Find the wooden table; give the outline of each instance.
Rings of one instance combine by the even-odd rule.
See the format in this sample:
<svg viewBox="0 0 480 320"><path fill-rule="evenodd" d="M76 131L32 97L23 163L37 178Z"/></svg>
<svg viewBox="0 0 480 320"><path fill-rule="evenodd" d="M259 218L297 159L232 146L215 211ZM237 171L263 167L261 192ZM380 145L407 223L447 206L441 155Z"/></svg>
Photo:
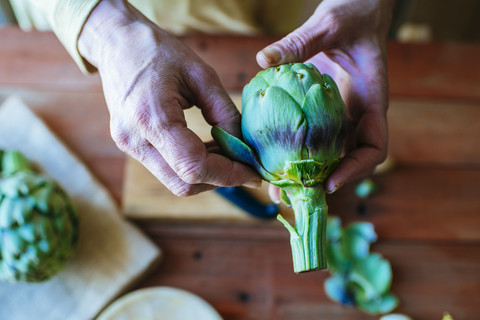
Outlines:
<svg viewBox="0 0 480 320"><path fill-rule="evenodd" d="M403 44L391 43L388 48L391 103L389 114L390 132L390 155L397 163L395 170L375 177L381 192L363 202L353 196L353 183L328 198L331 213L342 217L344 224L360 220L373 222L380 239L372 249L381 253L392 262L394 278L392 290L402 301L397 311L408 314L415 319L440 319L445 311L451 312L456 320L471 320L480 318L480 124L480 46L463 44ZM135 288L164 285L183 288L200 295L215 307L226 320L257 319L379 319L356 310L342 307L326 298L323 288L326 271L295 275L292 271L288 234L279 224L270 225L254 224L237 225L150 221L136 221L139 226L164 250L164 262ZM25 33L14 28L0 29L0 99L11 94L18 94L85 163L121 204L122 186L125 158L109 137L108 116L98 76L83 76L52 33ZM217 70L226 89L238 92L258 70L254 59L256 51L275 39L270 38L217 37L184 37L185 42Z"/></svg>

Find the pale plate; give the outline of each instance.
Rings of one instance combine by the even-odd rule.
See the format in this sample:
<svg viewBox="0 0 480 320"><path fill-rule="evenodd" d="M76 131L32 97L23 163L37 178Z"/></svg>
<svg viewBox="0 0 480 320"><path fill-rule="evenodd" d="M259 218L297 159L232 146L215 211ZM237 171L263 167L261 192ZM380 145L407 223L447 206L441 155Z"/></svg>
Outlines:
<svg viewBox="0 0 480 320"><path fill-rule="evenodd" d="M196 295L187 291L170 287L153 287L134 291L116 300L103 311L95 320L188 320L192 319L199 320L222 320L221 316L217 313L215 309L204 300Z"/></svg>

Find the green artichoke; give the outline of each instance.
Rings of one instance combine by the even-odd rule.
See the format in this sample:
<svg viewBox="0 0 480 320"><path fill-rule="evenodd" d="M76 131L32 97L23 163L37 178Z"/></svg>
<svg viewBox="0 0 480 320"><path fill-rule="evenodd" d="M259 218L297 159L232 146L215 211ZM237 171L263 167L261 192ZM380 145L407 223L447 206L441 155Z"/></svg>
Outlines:
<svg viewBox="0 0 480 320"><path fill-rule="evenodd" d="M27 161L20 152L13 151L6 151L1 153L0 202L0 280L12 282L22 281L31 282L39 282L49 279L63 268L65 264L74 254L77 248L79 223L78 217L67 194L52 180L31 170Z"/></svg>
<svg viewBox="0 0 480 320"><path fill-rule="evenodd" d="M242 116L241 125L243 137L239 138L233 136L218 127L212 127L212 136L224 153L231 158L252 166L267 181L282 189L282 198L293 207L295 214L295 227L291 226L280 214L278 218L290 232L294 269L296 273L326 268L325 239L327 208L325 197L325 181L338 163L343 146L347 127L347 112L337 86L332 78L326 74L322 74L311 64L294 63L271 68L261 71L245 86L242 96Z"/></svg>

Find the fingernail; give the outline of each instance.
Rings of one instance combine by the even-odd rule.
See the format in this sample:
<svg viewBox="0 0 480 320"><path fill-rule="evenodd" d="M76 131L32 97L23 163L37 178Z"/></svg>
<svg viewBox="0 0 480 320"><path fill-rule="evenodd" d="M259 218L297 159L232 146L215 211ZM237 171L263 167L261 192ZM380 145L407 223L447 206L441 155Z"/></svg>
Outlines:
<svg viewBox="0 0 480 320"><path fill-rule="evenodd" d="M260 52L268 63L271 64L275 64L281 61L281 52L275 47L268 47L266 48Z"/></svg>
<svg viewBox="0 0 480 320"><path fill-rule="evenodd" d="M274 188L270 186L268 189L268 194L273 203L278 204L282 203L281 202L280 193L279 189L275 188Z"/></svg>
<svg viewBox="0 0 480 320"><path fill-rule="evenodd" d="M250 188L257 188L261 187L262 183L262 180L250 180L252 181L245 182L242 186Z"/></svg>
<svg viewBox="0 0 480 320"><path fill-rule="evenodd" d="M331 194L335 192L342 187L342 184L337 184L332 187L328 188L327 193L330 194Z"/></svg>

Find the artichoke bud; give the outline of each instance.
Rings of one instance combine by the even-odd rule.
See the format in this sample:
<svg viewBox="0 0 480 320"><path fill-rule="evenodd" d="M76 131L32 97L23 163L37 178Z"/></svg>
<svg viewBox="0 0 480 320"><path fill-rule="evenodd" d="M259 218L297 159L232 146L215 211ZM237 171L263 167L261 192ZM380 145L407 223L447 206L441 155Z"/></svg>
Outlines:
<svg viewBox="0 0 480 320"><path fill-rule="evenodd" d="M3 151L1 160L0 193L0 280L15 282L19 281L36 282L47 280L60 271L74 254L77 248L79 227L78 215L74 209L70 199L57 183L47 177L33 171L21 153L14 151Z"/></svg>
<svg viewBox="0 0 480 320"><path fill-rule="evenodd" d="M233 159L252 166L264 179L283 189L281 197L294 207L297 228L287 227L292 235L291 242L295 238L301 238L304 232L311 235L318 232L311 230L299 230L298 227L309 226L317 226L323 233L326 227L326 211L324 183L338 163L343 146L347 128L347 112L338 88L334 81L329 75L320 73L312 64L292 63L260 71L244 88L242 95L242 115L241 126L243 139L232 136L220 128L212 127L212 135L224 154ZM319 223L307 223L299 216L309 212L299 213L314 207L318 208ZM326 267L326 257L313 257L315 261L319 260L319 265L294 266L296 271L300 272ZM298 201L307 201L314 202L306 206ZM310 254L306 248L305 259ZM322 239L320 247L325 246ZM283 224L288 223L281 217Z"/></svg>
<svg viewBox="0 0 480 320"><path fill-rule="evenodd" d="M335 83L329 75L322 74L311 64L294 63L260 71L244 89L242 96L242 132L244 141L256 155L262 166L278 180L289 179L301 184L303 176L292 176L286 173L295 161L297 170L301 166L302 160L308 160L303 171L309 171L310 175L307 180L310 185L315 181L322 184L335 166L341 153L346 132L347 115L345 106Z"/></svg>

